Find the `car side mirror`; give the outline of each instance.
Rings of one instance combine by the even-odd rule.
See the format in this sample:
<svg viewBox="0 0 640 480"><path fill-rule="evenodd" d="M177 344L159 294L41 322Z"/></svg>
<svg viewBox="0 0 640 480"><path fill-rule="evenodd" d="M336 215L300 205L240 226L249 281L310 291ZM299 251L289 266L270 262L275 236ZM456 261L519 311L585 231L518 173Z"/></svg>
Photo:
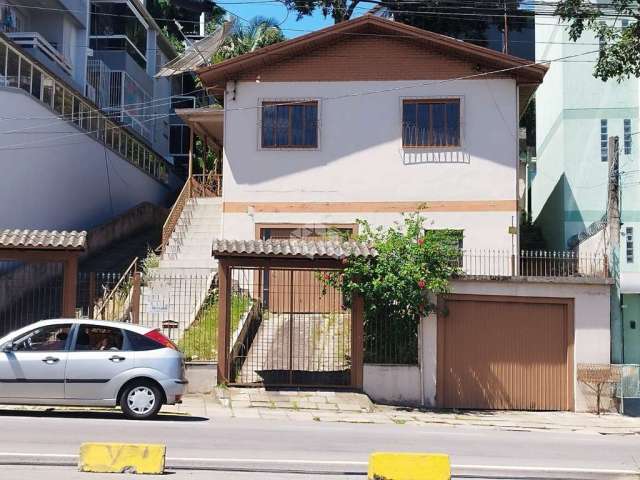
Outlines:
<svg viewBox="0 0 640 480"><path fill-rule="evenodd" d="M13 342L8 342L2 346L2 352L7 353L13 352L15 349L15 344L11 343Z"/></svg>

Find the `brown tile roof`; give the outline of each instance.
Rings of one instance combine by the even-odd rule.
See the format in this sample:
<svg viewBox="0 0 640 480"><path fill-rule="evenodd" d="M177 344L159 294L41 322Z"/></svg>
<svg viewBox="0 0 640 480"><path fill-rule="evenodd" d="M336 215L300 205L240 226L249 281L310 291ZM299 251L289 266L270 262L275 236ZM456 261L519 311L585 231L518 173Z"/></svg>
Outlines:
<svg viewBox="0 0 640 480"><path fill-rule="evenodd" d="M233 240L215 239L212 246L212 255L219 256L278 257L332 258L343 258L351 256L363 257L376 256L375 250L364 244L353 241L323 241L288 239L268 240Z"/></svg>
<svg viewBox="0 0 640 480"><path fill-rule="evenodd" d="M547 66L507 54L398 22L368 14L327 27L308 34L264 47L217 64L197 69L196 72L204 84L209 87L224 84L225 81L235 79L240 72L303 55L312 48L331 43L345 36L361 33L374 33L411 39L454 56L461 56L490 67L493 70L504 70L504 74L512 75L526 83L540 84L547 70Z"/></svg>
<svg viewBox="0 0 640 480"><path fill-rule="evenodd" d="M68 250L85 250L87 231L68 231L28 230L14 230L6 229L0 231L0 248L27 249L45 249Z"/></svg>

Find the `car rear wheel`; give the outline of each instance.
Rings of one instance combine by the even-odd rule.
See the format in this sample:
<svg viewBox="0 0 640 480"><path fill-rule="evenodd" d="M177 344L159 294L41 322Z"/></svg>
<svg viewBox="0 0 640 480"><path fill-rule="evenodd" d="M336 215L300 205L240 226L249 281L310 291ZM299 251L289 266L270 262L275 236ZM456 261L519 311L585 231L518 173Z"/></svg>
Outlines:
<svg viewBox="0 0 640 480"><path fill-rule="evenodd" d="M162 406L162 394L156 386L148 382L134 382L127 386L123 392L120 401L121 408L125 416L130 419L135 419L142 420L152 418L156 416Z"/></svg>

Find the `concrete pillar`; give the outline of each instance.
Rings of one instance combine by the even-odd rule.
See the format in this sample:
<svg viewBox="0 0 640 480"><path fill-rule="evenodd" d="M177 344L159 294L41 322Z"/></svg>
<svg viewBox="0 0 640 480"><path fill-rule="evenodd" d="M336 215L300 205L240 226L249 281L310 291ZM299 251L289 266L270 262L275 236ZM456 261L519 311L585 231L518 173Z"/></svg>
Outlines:
<svg viewBox="0 0 640 480"><path fill-rule="evenodd" d="M421 319L421 347L420 356L421 367L423 396L424 400L424 406L433 407L436 405L437 362L437 316L435 312Z"/></svg>

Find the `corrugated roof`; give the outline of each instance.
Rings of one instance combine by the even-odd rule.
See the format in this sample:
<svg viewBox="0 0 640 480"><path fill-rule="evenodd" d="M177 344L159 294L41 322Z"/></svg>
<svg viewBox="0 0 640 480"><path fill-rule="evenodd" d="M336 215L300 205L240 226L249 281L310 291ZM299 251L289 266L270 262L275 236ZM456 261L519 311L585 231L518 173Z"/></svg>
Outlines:
<svg viewBox="0 0 640 480"><path fill-rule="evenodd" d="M339 259L352 256L361 257L376 256L375 250L364 244L353 241L323 241L288 239L266 240L233 240L215 239L212 246L212 255L217 256L238 256L265 257L289 257L322 258L335 258Z"/></svg>
<svg viewBox="0 0 640 480"><path fill-rule="evenodd" d="M61 231L5 229L0 231L0 248L39 249L81 250L85 250L87 231Z"/></svg>
<svg viewBox="0 0 640 480"><path fill-rule="evenodd" d="M194 71L199 68L208 65L213 55L220 47L231 31L234 21L228 21L216 29L214 33L203 38L195 42L186 49L184 53L162 66L159 71L155 76L156 78L163 77L168 77Z"/></svg>

